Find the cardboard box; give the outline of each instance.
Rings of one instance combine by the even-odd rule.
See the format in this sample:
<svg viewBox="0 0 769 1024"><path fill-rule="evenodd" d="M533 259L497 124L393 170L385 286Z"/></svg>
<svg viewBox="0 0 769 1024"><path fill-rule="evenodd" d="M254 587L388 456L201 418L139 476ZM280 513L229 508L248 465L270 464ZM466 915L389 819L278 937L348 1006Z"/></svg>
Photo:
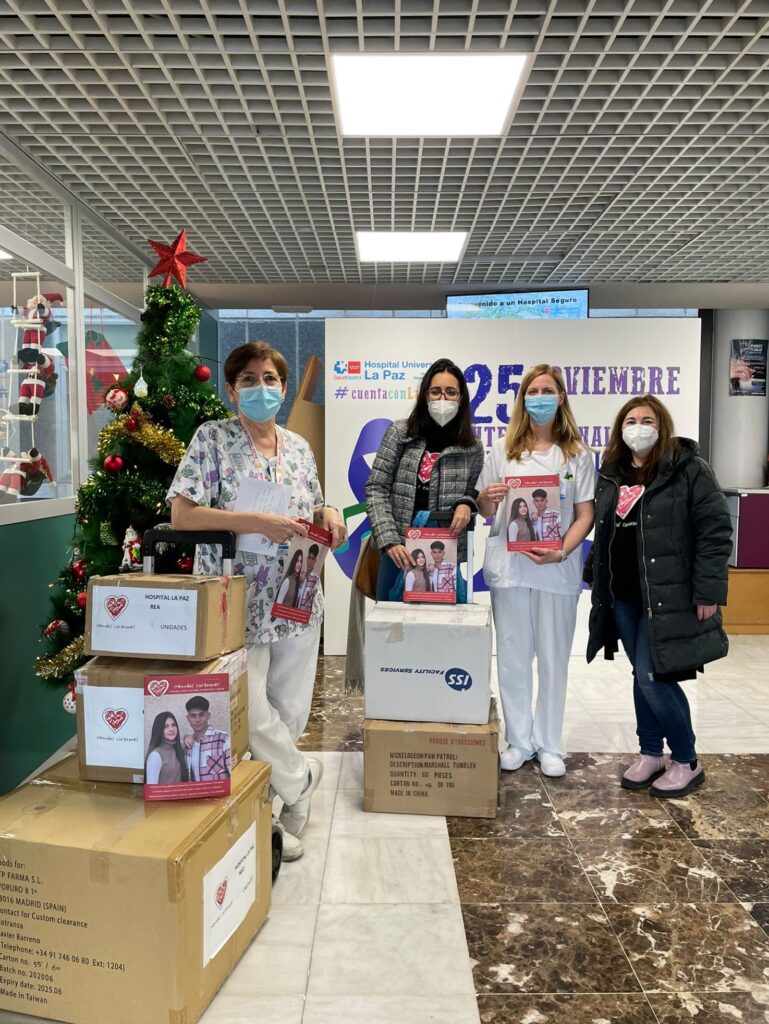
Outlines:
<svg viewBox="0 0 769 1024"><path fill-rule="evenodd" d="M145 679L163 680L173 676L228 674L230 681L230 707L232 723L231 746L234 763L242 757L248 748L248 679L245 648L200 664L181 662L97 656L75 672L78 745L82 778L102 781L140 783L144 781L144 691ZM180 729L187 724L179 721Z"/></svg>
<svg viewBox="0 0 769 1024"><path fill-rule="evenodd" d="M117 655L136 658L167 657L175 660L204 661L239 648L245 645L246 577L139 574L126 574L93 577L89 580L85 636L85 653L91 655Z"/></svg>
<svg viewBox="0 0 769 1024"><path fill-rule="evenodd" d="M484 605L457 605L448 607L408 606L393 602L378 602L366 617L365 658L365 717L371 719L479 724L488 723L491 697L490 682L492 642L491 608Z"/></svg>
<svg viewBox="0 0 769 1024"><path fill-rule="evenodd" d="M495 706L492 702L490 717L485 726L364 720L363 726L364 748L364 811L495 818L497 813L499 770L497 743L499 727Z"/></svg>
<svg viewBox="0 0 769 1024"><path fill-rule="evenodd" d="M269 766L261 762L244 762L234 771L232 795L220 800L144 805L141 787L77 781L60 782L44 776L0 799L0 997L0 1008L78 1024L194 1024L266 919L271 901L271 807L269 799Z"/></svg>

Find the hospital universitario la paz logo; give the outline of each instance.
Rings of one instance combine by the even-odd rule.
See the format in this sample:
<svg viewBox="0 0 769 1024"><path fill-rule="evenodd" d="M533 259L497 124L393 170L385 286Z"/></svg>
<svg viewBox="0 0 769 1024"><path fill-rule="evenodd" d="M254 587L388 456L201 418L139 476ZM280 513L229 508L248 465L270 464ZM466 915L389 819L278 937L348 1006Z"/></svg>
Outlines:
<svg viewBox="0 0 769 1024"><path fill-rule="evenodd" d="M362 365L360 360L338 360L333 364L334 378L347 377L360 377L362 370Z"/></svg>

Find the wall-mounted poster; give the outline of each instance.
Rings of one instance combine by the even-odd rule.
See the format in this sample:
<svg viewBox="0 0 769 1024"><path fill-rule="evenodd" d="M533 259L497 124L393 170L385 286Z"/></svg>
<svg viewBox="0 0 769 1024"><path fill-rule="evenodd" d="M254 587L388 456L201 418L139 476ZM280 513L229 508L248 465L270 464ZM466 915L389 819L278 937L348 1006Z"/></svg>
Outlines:
<svg viewBox="0 0 769 1024"><path fill-rule="evenodd" d="M767 357L768 341L756 339L733 339L731 343L729 393L733 396L766 396Z"/></svg>

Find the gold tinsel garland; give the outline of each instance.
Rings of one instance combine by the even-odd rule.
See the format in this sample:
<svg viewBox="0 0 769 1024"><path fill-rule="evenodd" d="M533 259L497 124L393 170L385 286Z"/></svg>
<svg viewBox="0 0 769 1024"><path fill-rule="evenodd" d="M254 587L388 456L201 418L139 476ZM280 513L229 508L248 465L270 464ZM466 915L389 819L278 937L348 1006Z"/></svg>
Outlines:
<svg viewBox="0 0 769 1024"><path fill-rule="evenodd" d="M38 657L35 661L35 670L38 676L45 679L52 680L63 676L74 670L75 663L84 656L84 648L85 638L82 634L56 654L44 657Z"/></svg>
<svg viewBox="0 0 769 1024"><path fill-rule="evenodd" d="M187 448L176 436L172 430L153 424L138 403L134 403L129 413L121 417L101 430L98 441L98 453L103 456L110 454L116 443L129 439L134 439L159 456L163 461L172 466L178 466ZM124 425L129 418L137 424L137 428L130 432Z"/></svg>

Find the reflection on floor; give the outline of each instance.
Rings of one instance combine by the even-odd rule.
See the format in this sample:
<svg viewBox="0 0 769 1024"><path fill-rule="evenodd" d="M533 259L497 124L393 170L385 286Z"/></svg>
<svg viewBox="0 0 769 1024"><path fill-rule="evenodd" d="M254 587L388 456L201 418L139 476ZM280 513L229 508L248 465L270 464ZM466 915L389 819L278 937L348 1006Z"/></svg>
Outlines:
<svg viewBox="0 0 769 1024"><path fill-rule="evenodd" d="M546 780L532 764L502 778L499 818L487 821L362 813L362 697L345 695L342 658L322 659L311 720L300 746L323 753L327 768L306 834L304 860L284 866L275 889L271 918L203 1019L205 1024L335 1024L344 1020L369 1024L509 1024L708 1024L769 1022L769 638L733 638L731 657L687 687L708 783L689 799L665 802L619 788L619 778L636 746L626 661L590 666L573 659L565 730L569 749L602 751L570 754L565 778Z"/></svg>

